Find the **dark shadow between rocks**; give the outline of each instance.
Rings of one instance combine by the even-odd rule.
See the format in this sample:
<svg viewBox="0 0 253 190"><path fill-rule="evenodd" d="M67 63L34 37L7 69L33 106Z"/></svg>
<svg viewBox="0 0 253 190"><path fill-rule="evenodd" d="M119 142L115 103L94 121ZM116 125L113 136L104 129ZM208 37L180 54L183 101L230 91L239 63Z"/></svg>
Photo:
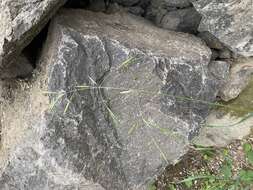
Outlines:
<svg viewBox="0 0 253 190"><path fill-rule="evenodd" d="M41 31L32 41L23 51L22 53L29 61L34 68L36 67L36 63L38 58L39 58L43 45L46 40L48 31L49 23L46 24L46 25Z"/></svg>
<svg viewBox="0 0 253 190"><path fill-rule="evenodd" d="M47 24L41 31L31 42L28 46L24 48L24 49L18 57L10 64L2 69L1 72L0 79L4 80L9 79L29 79L32 75L33 71L36 67L36 63L38 58L39 58L42 48L44 42L45 42L47 35L48 28L49 24Z"/></svg>

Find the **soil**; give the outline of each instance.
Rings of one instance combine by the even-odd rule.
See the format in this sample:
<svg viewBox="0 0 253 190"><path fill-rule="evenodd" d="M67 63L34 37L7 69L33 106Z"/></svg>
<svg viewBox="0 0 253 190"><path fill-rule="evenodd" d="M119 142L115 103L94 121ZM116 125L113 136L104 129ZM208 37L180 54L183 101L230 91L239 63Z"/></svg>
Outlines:
<svg viewBox="0 0 253 190"><path fill-rule="evenodd" d="M227 150L232 159L233 163L233 173L235 173L239 170L243 168L253 169L250 165L246 165L244 152L243 149L243 144L247 142L253 145L253 131L248 137L243 140L237 140L233 142L226 147L214 151L214 154L211 159L206 159L204 155L198 151L193 148L184 156L180 162L175 165L168 166L164 173L157 178L156 184L157 190L169 190L168 186L186 178L190 175L203 172L207 172L211 174L217 174L222 163L224 158L222 152L223 150ZM179 184L175 185L176 190L201 190L201 181L194 181L192 188L187 188L185 184Z"/></svg>

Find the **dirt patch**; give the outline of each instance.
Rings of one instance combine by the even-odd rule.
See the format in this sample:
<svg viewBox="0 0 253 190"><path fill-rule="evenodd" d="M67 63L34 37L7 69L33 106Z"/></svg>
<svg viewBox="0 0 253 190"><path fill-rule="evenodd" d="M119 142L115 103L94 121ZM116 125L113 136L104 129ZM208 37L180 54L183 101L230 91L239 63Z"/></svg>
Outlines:
<svg viewBox="0 0 253 190"><path fill-rule="evenodd" d="M187 187L185 183L176 184L194 174L196 175L194 176L203 174L204 175L208 174L211 175L218 175L224 162L224 150L226 153L232 160L232 175L234 176L238 174L239 170L246 169L253 170L251 165L247 164L245 154L243 150L243 146L246 142L253 146L253 131L250 136L243 140L237 140L230 144L224 148L220 149L214 149L209 157L206 156L207 152L199 151L195 149L191 149L182 159L181 161L174 166L168 166L166 170L157 180L155 184L158 190L203 190L204 182L203 180L193 180L193 184L191 187ZM253 190L253 185L249 187Z"/></svg>

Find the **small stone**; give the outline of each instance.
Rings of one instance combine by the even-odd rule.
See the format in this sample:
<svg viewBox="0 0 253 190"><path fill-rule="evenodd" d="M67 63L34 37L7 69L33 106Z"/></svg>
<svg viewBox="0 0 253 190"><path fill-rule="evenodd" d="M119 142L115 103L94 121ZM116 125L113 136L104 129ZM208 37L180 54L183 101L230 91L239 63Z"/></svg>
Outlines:
<svg viewBox="0 0 253 190"><path fill-rule="evenodd" d="M190 7L191 8L180 9L172 11L167 12L162 18L160 22L161 23L157 23L160 27L171 30L183 32L192 33L196 33L199 25L201 18L199 14L194 8Z"/></svg>
<svg viewBox="0 0 253 190"><path fill-rule="evenodd" d="M228 59L232 58L232 52L226 48L225 48L219 51L219 58L222 59Z"/></svg>
<svg viewBox="0 0 253 190"><path fill-rule="evenodd" d="M230 64L225 61L211 61L211 63L209 65L209 70L216 79L221 80L224 82L226 81L229 75Z"/></svg>
<svg viewBox="0 0 253 190"><path fill-rule="evenodd" d="M214 36L208 32L200 32L197 36L206 42L206 43L209 47L213 49L220 50L224 49L224 47L220 41Z"/></svg>
<svg viewBox="0 0 253 190"><path fill-rule="evenodd" d="M129 7L128 10L129 13L139 16L142 16L144 13L145 12L143 8L139 6L135 6L133 7Z"/></svg>
<svg viewBox="0 0 253 190"><path fill-rule="evenodd" d="M211 61L212 60L216 60L219 56L219 52L215 49L211 49L212 53Z"/></svg>
<svg viewBox="0 0 253 190"><path fill-rule="evenodd" d="M251 76L253 72L253 58L248 58L246 59L242 58L238 58L232 66L230 73L230 75L226 83L222 89L220 91L220 97L225 101L229 101L236 98L247 86L248 85L251 78Z"/></svg>

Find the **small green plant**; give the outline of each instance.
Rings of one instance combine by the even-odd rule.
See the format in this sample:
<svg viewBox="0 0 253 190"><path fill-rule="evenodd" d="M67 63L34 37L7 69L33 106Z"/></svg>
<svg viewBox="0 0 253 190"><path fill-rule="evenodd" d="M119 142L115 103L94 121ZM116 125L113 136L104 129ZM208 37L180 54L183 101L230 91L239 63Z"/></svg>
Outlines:
<svg viewBox="0 0 253 190"><path fill-rule="evenodd" d="M193 189L194 184L199 184L200 190L251 190L253 187L253 149L251 143L245 143L243 146L245 157L245 166L237 171L233 171L233 161L229 154L227 149L224 149L218 153L222 155L221 156L223 161L218 172L219 173L210 173L207 168L204 172L195 173L178 182L174 182L174 184L183 184L189 189ZM194 148L202 154L207 156L208 158L214 155L214 149L201 147ZM174 190L169 185L168 189ZM216 153L217 155L217 150Z"/></svg>
<svg viewBox="0 0 253 190"><path fill-rule="evenodd" d="M246 156L246 159L249 164L253 166L253 152L251 144L247 143L246 142L243 146L244 151Z"/></svg>
<svg viewBox="0 0 253 190"><path fill-rule="evenodd" d="M131 57L127 59L122 63L120 65L118 68L118 70L125 69L125 71L128 67L136 62L136 58L135 57Z"/></svg>
<svg viewBox="0 0 253 190"><path fill-rule="evenodd" d="M197 151L202 155L205 160L209 160L213 158L216 154L216 152L215 148L211 147L206 147L199 145L193 145L191 148Z"/></svg>
<svg viewBox="0 0 253 190"><path fill-rule="evenodd" d="M148 190L156 190L156 187L154 183L152 183L148 186Z"/></svg>

